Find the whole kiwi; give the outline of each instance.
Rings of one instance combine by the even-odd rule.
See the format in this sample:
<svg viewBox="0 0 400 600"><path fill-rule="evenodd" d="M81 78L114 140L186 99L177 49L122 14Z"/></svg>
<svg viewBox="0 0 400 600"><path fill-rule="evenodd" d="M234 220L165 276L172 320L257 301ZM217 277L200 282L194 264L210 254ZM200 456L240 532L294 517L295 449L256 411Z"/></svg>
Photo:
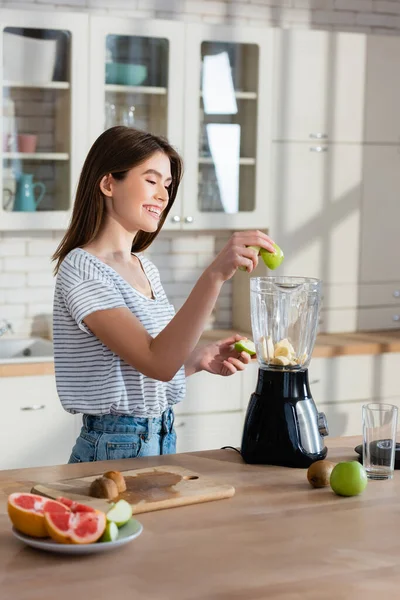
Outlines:
<svg viewBox="0 0 400 600"><path fill-rule="evenodd" d="M307 472L307 477L310 484L315 488L320 488L328 486L330 483L330 476L332 471L336 464L327 460L320 460L311 464Z"/></svg>

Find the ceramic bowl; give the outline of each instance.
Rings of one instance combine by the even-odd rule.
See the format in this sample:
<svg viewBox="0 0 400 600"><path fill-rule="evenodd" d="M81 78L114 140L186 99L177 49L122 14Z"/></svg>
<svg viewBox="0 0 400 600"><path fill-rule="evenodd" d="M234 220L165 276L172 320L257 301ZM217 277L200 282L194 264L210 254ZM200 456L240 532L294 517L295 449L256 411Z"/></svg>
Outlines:
<svg viewBox="0 0 400 600"><path fill-rule="evenodd" d="M141 85L147 76L147 66L139 64L117 63L110 62L112 63L106 63L106 83L110 84L129 85L133 86L137 85Z"/></svg>

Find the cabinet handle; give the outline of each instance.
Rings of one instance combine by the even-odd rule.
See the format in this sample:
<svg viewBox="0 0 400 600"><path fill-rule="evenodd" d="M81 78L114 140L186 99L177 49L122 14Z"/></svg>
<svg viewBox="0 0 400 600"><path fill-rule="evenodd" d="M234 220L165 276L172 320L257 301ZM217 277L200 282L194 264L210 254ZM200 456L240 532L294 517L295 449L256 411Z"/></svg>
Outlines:
<svg viewBox="0 0 400 600"><path fill-rule="evenodd" d="M186 423L185 422L182 422L178 423L176 426L175 424L175 428L177 428L184 427Z"/></svg>
<svg viewBox="0 0 400 600"><path fill-rule="evenodd" d="M184 221L186 222L184 223L193 223L194 220L192 216L189 216L185 217Z"/></svg>
<svg viewBox="0 0 400 600"><path fill-rule="evenodd" d="M171 219L172 222L175 223L180 223L181 221L181 220L180 216L176 215L174 215Z"/></svg>
<svg viewBox="0 0 400 600"><path fill-rule="evenodd" d="M319 133L319 132L317 133L310 133L309 136L312 139L327 139L328 137L328 135L324 133Z"/></svg>
<svg viewBox="0 0 400 600"><path fill-rule="evenodd" d="M400 290L394 290L393 295L396 298L400 297Z"/></svg>
<svg viewBox="0 0 400 600"><path fill-rule="evenodd" d="M19 409L22 411L32 411L41 410L45 409L45 405L30 405L32 406L28 406L22 407Z"/></svg>
<svg viewBox="0 0 400 600"><path fill-rule="evenodd" d="M326 146L312 146L311 148L310 146L310 151L313 152L318 152L318 153L322 152L326 152L328 151L328 147Z"/></svg>
<svg viewBox="0 0 400 600"><path fill-rule="evenodd" d="M400 321L400 315L396 314L394 316L393 314L392 320L396 322Z"/></svg>

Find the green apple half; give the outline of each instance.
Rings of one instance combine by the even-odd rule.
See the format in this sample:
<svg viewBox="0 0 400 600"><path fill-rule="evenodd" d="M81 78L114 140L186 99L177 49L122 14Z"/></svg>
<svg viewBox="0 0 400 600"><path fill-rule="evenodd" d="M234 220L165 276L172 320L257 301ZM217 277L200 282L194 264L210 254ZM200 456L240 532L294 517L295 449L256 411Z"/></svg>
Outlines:
<svg viewBox="0 0 400 600"><path fill-rule="evenodd" d="M132 515L132 507L130 503L123 499L119 499L114 506L107 512L106 516L107 522L114 522L118 528L123 526L125 524L131 519Z"/></svg>
<svg viewBox="0 0 400 600"><path fill-rule="evenodd" d="M284 254L280 247L275 243L273 243L275 250L274 254L265 249L258 246L247 246L260 254L265 264L270 270L274 270L280 266L284 259ZM246 267L240 265L239 270L246 271Z"/></svg>

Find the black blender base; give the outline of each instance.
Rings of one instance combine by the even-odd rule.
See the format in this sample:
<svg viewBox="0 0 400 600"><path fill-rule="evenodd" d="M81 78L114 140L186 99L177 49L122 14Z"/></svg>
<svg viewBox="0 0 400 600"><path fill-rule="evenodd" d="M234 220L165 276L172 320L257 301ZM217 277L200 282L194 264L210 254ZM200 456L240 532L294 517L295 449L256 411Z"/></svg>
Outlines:
<svg viewBox="0 0 400 600"><path fill-rule="evenodd" d="M328 451L323 443L323 439L318 430L318 414L309 389L308 371L260 370L256 390L251 396L247 411L243 433L241 449L241 455L246 463L275 465L298 468L307 468L314 462L325 459ZM302 434L307 443L313 438L314 444L310 444L316 451L311 453L305 449L301 439ZM309 410L305 412L299 409L306 405ZM303 418L299 423L299 416Z"/></svg>

